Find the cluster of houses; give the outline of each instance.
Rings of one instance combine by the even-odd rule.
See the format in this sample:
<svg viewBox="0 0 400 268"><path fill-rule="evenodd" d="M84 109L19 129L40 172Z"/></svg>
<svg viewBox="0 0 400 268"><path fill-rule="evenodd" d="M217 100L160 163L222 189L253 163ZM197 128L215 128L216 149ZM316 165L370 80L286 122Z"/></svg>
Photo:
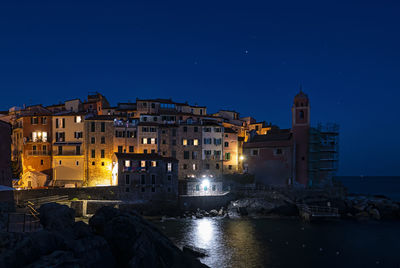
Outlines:
<svg viewBox="0 0 400 268"><path fill-rule="evenodd" d="M164 198L175 198L179 194L217 194L223 191L221 182L226 174L253 174L257 183L283 186L295 184L306 186L328 183L337 170L338 148L338 127L334 125L310 127L310 106L308 96L301 91L295 96L292 108L292 129L285 129L263 122L257 122L253 117L240 117L239 112L224 110L209 114L207 107L176 102L170 99L136 99L136 102L120 103L112 107L104 96L98 93L89 95L86 100L74 99L50 106L36 105L25 107L12 107L8 111L0 112L1 157L11 157L12 168L15 179L14 187L28 189L51 187L66 187L117 186L126 195L136 195L141 198L148 198L156 195ZM0 161L0 181L11 177L9 161ZM180 183L186 187L179 187Z"/></svg>

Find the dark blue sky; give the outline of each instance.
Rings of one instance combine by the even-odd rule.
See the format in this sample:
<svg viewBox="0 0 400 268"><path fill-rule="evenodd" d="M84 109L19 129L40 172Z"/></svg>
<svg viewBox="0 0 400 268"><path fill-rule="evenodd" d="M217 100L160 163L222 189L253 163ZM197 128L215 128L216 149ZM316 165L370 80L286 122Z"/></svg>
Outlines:
<svg viewBox="0 0 400 268"><path fill-rule="evenodd" d="M87 1L0 1L0 109L5 110L15 105L43 103L50 104L77 97L84 98L89 91L98 90L113 103L147 97L161 97L207 105L211 113L220 109L235 109L245 116L250 115L285 128L291 125L291 103L300 83L310 98L312 107L312 123L335 122L341 124L340 175L399 175L400 129L399 111L397 105L400 99L400 34L400 6L394 1L318 1L312 2L296 1Z"/></svg>

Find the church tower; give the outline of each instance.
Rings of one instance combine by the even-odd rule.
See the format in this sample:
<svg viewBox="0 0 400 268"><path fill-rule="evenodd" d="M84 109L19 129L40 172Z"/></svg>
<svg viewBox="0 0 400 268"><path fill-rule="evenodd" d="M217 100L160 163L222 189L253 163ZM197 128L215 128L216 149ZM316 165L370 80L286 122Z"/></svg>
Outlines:
<svg viewBox="0 0 400 268"><path fill-rule="evenodd" d="M310 106L308 96L304 93L300 86L300 92L295 96L294 101L292 108L292 130L294 142L294 152L295 156L294 163L295 161L294 179L299 183L307 187L308 179L308 145L309 139L310 117Z"/></svg>

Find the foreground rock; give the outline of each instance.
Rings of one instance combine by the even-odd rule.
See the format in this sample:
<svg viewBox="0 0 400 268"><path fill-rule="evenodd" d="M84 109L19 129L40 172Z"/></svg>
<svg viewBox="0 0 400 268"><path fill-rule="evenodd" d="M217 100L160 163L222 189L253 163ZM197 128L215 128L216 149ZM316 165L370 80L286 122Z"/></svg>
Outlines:
<svg viewBox="0 0 400 268"><path fill-rule="evenodd" d="M74 211L66 206L51 203L43 205L40 209L41 220L44 230L35 233L25 234L1 233L0 238L0 267L94 267L98 268L107 267L208 267L202 264L189 253L184 253L178 248L165 236L154 227L135 213L125 212L109 207L103 207L92 217L88 225L82 222L74 222Z"/></svg>

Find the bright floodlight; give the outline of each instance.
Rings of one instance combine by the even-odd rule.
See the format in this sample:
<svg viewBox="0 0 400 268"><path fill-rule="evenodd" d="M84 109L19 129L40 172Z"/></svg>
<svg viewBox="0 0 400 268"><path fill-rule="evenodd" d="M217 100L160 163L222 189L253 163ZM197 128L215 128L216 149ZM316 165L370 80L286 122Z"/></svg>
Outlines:
<svg viewBox="0 0 400 268"><path fill-rule="evenodd" d="M244 160L244 156L242 155L238 158L242 161Z"/></svg>
<svg viewBox="0 0 400 268"><path fill-rule="evenodd" d="M209 188L210 183L208 179L203 179L202 182L202 187L206 187Z"/></svg>

